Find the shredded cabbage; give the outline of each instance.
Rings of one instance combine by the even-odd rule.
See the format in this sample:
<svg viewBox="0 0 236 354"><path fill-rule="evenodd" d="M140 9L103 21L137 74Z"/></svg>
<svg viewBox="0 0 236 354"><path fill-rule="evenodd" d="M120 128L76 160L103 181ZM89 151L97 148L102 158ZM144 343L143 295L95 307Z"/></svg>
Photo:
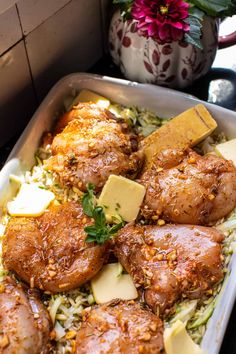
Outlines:
<svg viewBox="0 0 236 354"><path fill-rule="evenodd" d="M195 311L197 306L198 300L187 300L182 302L176 306L176 312L175 314L170 320L165 323L166 326L170 326L171 325L178 320L179 320L185 324L190 320L193 315Z"/></svg>
<svg viewBox="0 0 236 354"><path fill-rule="evenodd" d="M56 321L54 328L56 335L56 340L58 341L65 336L66 332L64 327L61 325L59 321Z"/></svg>
<svg viewBox="0 0 236 354"><path fill-rule="evenodd" d="M127 108L117 104L113 104L109 106L109 110L114 114L116 115L116 117L124 119L128 124L132 126L136 129L138 133L140 133L145 137L149 135L158 128L167 123L169 119L165 118L161 118L157 116L157 114L146 109L142 109L135 107L131 107Z"/></svg>
<svg viewBox="0 0 236 354"><path fill-rule="evenodd" d="M53 324L55 323L56 315L58 310L60 306L61 304L62 306L63 301L63 297L61 296L57 296L55 300L53 295L49 303L49 313Z"/></svg>
<svg viewBox="0 0 236 354"><path fill-rule="evenodd" d="M236 229L236 218L234 219L228 220L225 222L217 226L218 229L224 232L230 231L234 229Z"/></svg>

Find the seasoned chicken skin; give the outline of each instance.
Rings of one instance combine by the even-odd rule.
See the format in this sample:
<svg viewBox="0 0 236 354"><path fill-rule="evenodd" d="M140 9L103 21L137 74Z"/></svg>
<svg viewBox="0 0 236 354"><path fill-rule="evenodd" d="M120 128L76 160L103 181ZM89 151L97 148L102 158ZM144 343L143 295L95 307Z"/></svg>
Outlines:
<svg viewBox="0 0 236 354"><path fill-rule="evenodd" d="M207 225L214 222L230 213L236 207L236 169L231 161L227 161L220 157L211 155L201 156L191 150L183 151L170 149L162 152L158 157L149 170L145 171L141 177L139 182L145 186L147 191L142 207L142 213L145 218L162 219L172 223Z"/></svg>
<svg viewBox="0 0 236 354"><path fill-rule="evenodd" d="M145 226L129 224L120 231L115 239L115 253L119 260L126 270L133 278L135 285L138 287L142 286L145 290L145 299L147 303L154 311L160 310L160 313L168 312L176 301L183 295L189 298L199 298L215 284L223 278L220 242L223 240L223 235L215 229L201 226L179 225L168 225L161 227L149 225Z"/></svg>
<svg viewBox="0 0 236 354"><path fill-rule="evenodd" d="M0 353L3 354L45 354L49 352L50 334L50 330L51 326L49 316L46 310L38 298L35 290L24 291L20 284L16 284L14 280L7 278L0 284Z"/></svg>
<svg viewBox="0 0 236 354"><path fill-rule="evenodd" d="M127 302L110 303L95 307L85 315L81 328L77 334L76 343L76 353L81 354L128 354L135 354L139 353L154 354L164 353L163 336L163 328L162 321L156 316L149 311L142 309L139 304L132 301Z"/></svg>
<svg viewBox="0 0 236 354"><path fill-rule="evenodd" d="M100 108L95 104L81 103L63 116L56 127L56 131L60 133L55 136L52 143L52 156L47 162L47 168L55 172L61 184L71 186L76 186L85 192L87 183L93 183L98 191L103 187L110 174L129 176L136 174L142 164L143 158L143 154L137 151L138 145L137 136L131 133L127 124L118 122L114 115L107 110Z"/></svg>
<svg viewBox="0 0 236 354"><path fill-rule="evenodd" d="M93 243L85 243L86 235L84 231L84 227L92 223L91 219L82 213L82 206L74 202L69 202L62 205L55 205L50 207L49 211L37 218L12 218L8 224L3 242L3 259L6 268L15 272L22 279L31 285L53 293L73 289L84 283L93 277L101 268L107 256L106 252L107 248L106 244L100 246Z"/></svg>

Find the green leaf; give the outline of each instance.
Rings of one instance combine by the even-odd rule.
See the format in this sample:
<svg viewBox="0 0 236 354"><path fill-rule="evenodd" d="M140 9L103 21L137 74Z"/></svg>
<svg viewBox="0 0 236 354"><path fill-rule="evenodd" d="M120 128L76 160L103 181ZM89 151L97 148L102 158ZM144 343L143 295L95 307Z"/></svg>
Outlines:
<svg viewBox="0 0 236 354"><path fill-rule="evenodd" d="M201 42L199 38L199 40L195 40L191 35L187 34L185 34L185 40L186 42L195 46L200 49L202 49L203 48Z"/></svg>
<svg viewBox="0 0 236 354"><path fill-rule="evenodd" d="M235 0L191 0L190 3L191 3L206 13L207 15L215 17L222 17L226 15L231 16L235 14L236 8L236 4Z"/></svg>
<svg viewBox="0 0 236 354"><path fill-rule="evenodd" d="M131 9L133 1L134 0L113 0L113 4L117 6L120 10L123 21L133 18L131 16Z"/></svg>
<svg viewBox="0 0 236 354"><path fill-rule="evenodd" d="M113 4L131 4L132 2L132 0L113 0Z"/></svg>
<svg viewBox="0 0 236 354"><path fill-rule="evenodd" d="M95 203L94 189L95 188L93 184L89 183L87 186L87 192L83 195L82 202L83 210L86 215L91 217L93 216L93 212Z"/></svg>
<svg viewBox="0 0 236 354"><path fill-rule="evenodd" d="M86 238L86 242L89 243L95 242L96 241L96 237L94 236L88 235Z"/></svg>
<svg viewBox="0 0 236 354"><path fill-rule="evenodd" d="M95 206L95 197L93 193L94 191L94 185L88 183L87 191L84 195L82 201L83 210L85 214L94 219L94 224L89 226L84 227L84 231L88 234L85 241L89 243L94 242L98 244L103 244L122 227L125 225L123 221L118 224L111 226L106 224L106 217L102 206Z"/></svg>
<svg viewBox="0 0 236 354"><path fill-rule="evenodd" d="M201 23L203 21L204 13L203 11L194 6L191 6L189 10L189 14L190 16L196 18L194 19L198 19Z"/></svg>
<svg viewBox="0 0 236 354"><path fill-rule="evenodd" d="M105 214L102 207L98 206L99 207L94 208L93 215L92 215L95 221L95 224L97 228L99 227L101 228L105 226L106 226L106 219Z"/></svg>
<svg viewBox="0 0 236 354"><path fill-rule="evenodd" d="M118 230L119 230L124 226L124 222L122 222L120 223L115 225L110 228L109 232L111 235L116 234Z"/></svg>
<svg viewBox="0 0 236 354"><path fill-rule="evenodd" d="M85 231L88 235L96 237L97 233L97 228L94 226L88 226L84 228Z"/></svg>
<svg viewBox="0 0 236 354"><path fill-rule="evenodd" d="M236 14L236 0L232 0L230 5L229 5L228 9L223 11L220 15L220 17L224 17L231 16Z"/></svg>
<svg viewBox="0 0 236 354"><path fill-rule="evenodd" d="M186 18L186 23L188 23L190 27L190 31L186 33L184 38L186 42L187 42L201 49L203 48L202 45L201 40L202 30L202 26L204 14L204 12L198 9L194 6L189 9L189 15L187 19Z"/></svg>

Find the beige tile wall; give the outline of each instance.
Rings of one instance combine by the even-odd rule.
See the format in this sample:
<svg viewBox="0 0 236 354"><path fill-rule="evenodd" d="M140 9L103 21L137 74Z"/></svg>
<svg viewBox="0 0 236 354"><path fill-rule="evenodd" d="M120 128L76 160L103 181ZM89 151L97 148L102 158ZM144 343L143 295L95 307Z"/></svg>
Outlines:
<svg viewBox="0 0 236 354"><path fill-rule="evenodd" d="M102 55L102 34L99 0L73 0L54 15L39 26L26 37L26 46L37 93L40 100L49 89L60 77L73 72L84 71L93 65Z"/></svg>
<svg viewBox="0 0 236 354"><path fill-rule="evenodd" d="M17 5L24 35L26 35L32 31L47 19L52 16L59 10L64 6L72 0L18 0Z"/></svg>
<svg viewBox="0 0 236 354"><path fill-rule="evenodd" d="M9 48L19 41L22 37L22 33L19 19L16 6L12 6L12 7L8 9L0 15L0 55L6 51Z"/></svg>
<svg viewBox="0 0 236 354"><path fill-rule="evenodd" d="M101 58L104 52L104 41L107 23L105 13L110 0L0 0L0 82L1 86L0 93L0 148L7 139L21 130L31 116L33 111L52 85L63 76L69 73L77 71L85 71Z"/></svg>
<svg viewBox="0 0 236 354"><path fill-rule="evenodd" d="M32 85L24 42L22 40L3 55L0 58L0 81L1 85L0 94L0 147L14 135L18 133L23 129L36 107L36 101Z"/></svg>
<svg viewBox="0 0 236 354"><path fill-rule="evenodd" d="M0 0L0 14L4 12L11 7L16 3L17 3L18 0Z"/></svg>

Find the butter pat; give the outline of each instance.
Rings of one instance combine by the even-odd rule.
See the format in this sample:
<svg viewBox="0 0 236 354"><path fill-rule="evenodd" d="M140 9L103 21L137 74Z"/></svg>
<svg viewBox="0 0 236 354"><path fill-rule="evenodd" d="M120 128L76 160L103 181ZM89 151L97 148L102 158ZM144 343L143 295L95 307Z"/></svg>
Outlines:
<svg viewBox="0 0 236 354"><path fill-rule="evenodd" d="M135 182L121 176L110 175L102 191L98 201L98 205L103 206L107 219L112 218L112 216L121 216L124 221L130 222L135 220L137 216L145 194L145 187Z"/></svg>
<svg viewBox="0 0 236 354"><path fill-rule="evenodd" d="M0 223L0 238L4 235L6 227L6 226Z"/></svg>
<svg viewBox="0 0 236 354"><path fill-rule="evenodd" d="M91 280L91 285L93 293L94 298L96 303L100 304L116 299L128 300L137 299L138 295L137 291L133 283L131 276L128 274L120 274L121 267L120 263L111 263L113 264L108 264L104 266L100 272Z"/></svg>
<svg viewBox="0 0 236 354"><path fill-rule="evenodd" d="M80 102L92 102L98 105L99 107L108 109L110 102L108 99L93 92L88 90L82 90L76 98L76 100L75 104L77 104Z"/></svg>
<svg viewBox="0 0 236 354"><path fill-rule="evenodd" d="M16 197L13 201L7 203L7 207L8 211L11 216L30 216L34 217L39 216L43 213L50 203L56 196L50 191L39 188L36 184L29 184L23 183Z"/></svg>
<svg viewBox="0 0 236 354"><path fill-rule="evenodd" d="M232 160L232 161L236 167L236 139L232 139L232 140L216 145L215 149L217 153L221 155L223 157L228 160Z"/></svg>
<svg viewBox="0 0 236 354"><path fill-rule="evenodd" d="M203 104L199 104L177 116L160 128L158 129L143 140L142 144L146 157L146 165L149 166L155 156L159 154L163 150L171 148L171 149L176 148L184 149L188 147L191 147L197 144L208 136L214 131L217 126L216 121L212 117Z"/></svg>
<svg viewBox="0 0 236 354"><path fill-rule="evenodd" d="M166 353L167 354L200 354L204 354L200 347L196 344L193 341L187 332L185 328L185 326L182 322L178 320L173 324L171 328L166 328L164 332L164 345Z"/></svg>

